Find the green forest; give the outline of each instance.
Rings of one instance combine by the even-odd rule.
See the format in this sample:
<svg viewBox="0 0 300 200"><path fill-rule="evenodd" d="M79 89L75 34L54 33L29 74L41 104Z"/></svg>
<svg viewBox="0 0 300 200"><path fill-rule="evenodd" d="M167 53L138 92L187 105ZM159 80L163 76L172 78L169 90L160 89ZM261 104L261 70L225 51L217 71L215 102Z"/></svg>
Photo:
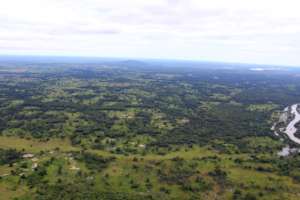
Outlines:
<svg viewBox="0 0 300 200"><path fill-rule="evenodd" d="M283 136L276 136L271 129L272 125L278 118L278 113L288 106L300 102L300 70L292 69L279 72L275 70L252 71L244 67L229 69L222 67L189 67L149 65L141 62L126 61L98 64L25 64L27 63L0 65L0 199L29 200L91 200L95 199L104 200L157 200L190 200L201 199L205 200L220 199L241 200L300 199L300 155L296 153L286 156L279 156L278 152L287 145L297 148L297 145Z"/></svg>

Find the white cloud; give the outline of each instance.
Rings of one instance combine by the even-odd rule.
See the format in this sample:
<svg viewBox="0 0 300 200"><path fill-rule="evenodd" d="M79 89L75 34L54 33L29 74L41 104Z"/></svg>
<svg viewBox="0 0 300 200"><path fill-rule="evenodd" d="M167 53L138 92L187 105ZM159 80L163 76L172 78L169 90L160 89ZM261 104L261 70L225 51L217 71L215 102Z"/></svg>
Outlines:
<svg viewBox="0 0 300 200"><path fill-rule="evenodd" d="M5 54L34 54L77 55L96 56L180 58L188 59L211 60L281 64L300 65L299 55L300 51L300 11L299 13L300 2L296 0L209 0L154 0L148 1L134 0L27 0L0 0L0 53Z"/></svg>

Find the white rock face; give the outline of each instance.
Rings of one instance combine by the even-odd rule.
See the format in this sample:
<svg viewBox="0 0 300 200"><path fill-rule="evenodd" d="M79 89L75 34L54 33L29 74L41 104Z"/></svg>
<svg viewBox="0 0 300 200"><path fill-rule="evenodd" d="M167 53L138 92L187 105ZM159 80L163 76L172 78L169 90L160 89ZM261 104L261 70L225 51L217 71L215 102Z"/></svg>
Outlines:
<svg viewBox="0 0 300 200"><path fill-rule="evenodd" d="M294 117L292 121L288 124L284 132L289 138L291 140L298 144L300 144L300 139L296 137L295 136L296 131L297 133L297 128L295 126L300 120L300 115L297 109L298 105L299 104L295 104L291 106L291 113Z"/></svg>
<svg viewBox="0 0 300 200"><path fill-rule="evenodd" d="M299 104L294 104L294 105L287 107L284 110L280 116L278 122L273 125L271 129L274 133L277 137L278 136L281 134L285 134L287 135L289 139L298 144L300 144L300 138L296 138L295 133L298 131L296 127L295 126L299 121L300 123L300 114L298 110ZM280 123L283 123L287 125L283 127L278 127L276 126ZM289 121L289 119L291 116L293 120Z"/></svg>
<svg viewBox="0 0 300 200"><path fill-rule="evenodd" d="M292 153L299 152L300 150L296 148L291 148L288 146L285 147L279 152L278 153L279 156L284 156L282 157L290 155Z"/></svg>
<svg viewBox="0 0 300 200"><path fill-rule="evenodd" d="M286 110L285 112L280 115L279 122L283 122L286 123L288 119L288 114Z"/></svg>

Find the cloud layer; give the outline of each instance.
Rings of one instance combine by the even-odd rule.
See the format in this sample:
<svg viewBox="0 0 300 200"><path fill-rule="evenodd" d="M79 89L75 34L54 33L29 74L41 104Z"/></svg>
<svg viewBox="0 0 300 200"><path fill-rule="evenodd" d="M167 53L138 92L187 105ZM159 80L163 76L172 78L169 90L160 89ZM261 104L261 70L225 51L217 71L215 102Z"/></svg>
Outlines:
<svg viewBox="0 0 300 200"><path fill-rule="evenodd" d="M154 0L148 1L134 0L27 0L0 0L1 5L0 14L0 54L32 54L67 55L123 57L164 58L190 59L220 61L300 65L300 14L299 10L300 4L299 0L209 0Z"/></svg>

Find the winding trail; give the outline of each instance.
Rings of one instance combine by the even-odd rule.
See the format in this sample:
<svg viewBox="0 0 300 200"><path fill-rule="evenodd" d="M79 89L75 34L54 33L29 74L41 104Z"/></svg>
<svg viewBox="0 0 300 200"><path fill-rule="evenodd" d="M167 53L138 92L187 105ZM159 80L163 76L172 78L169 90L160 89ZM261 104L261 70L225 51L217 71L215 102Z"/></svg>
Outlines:
<svg viewBox="0 0 300 200"><path fill-rule="evenodd" d="M284 132L285 133L286 133L290 140L294 141L295 143L300 144L300 139L294 136L296 135L293 135L297 132L297 128L295 126L300 120L300 115L298 111L297 110L298 104L295 104L291 106L291 115L292 113L294 115L294 119L289 123Z"/></svg>

